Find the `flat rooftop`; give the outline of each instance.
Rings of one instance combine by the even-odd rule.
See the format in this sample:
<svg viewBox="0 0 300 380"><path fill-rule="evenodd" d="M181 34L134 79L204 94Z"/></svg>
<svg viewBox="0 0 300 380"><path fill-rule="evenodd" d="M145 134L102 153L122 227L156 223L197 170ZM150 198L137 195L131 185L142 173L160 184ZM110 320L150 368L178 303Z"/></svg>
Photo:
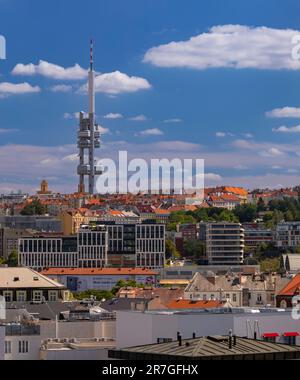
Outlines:
<svg viewBox="0 0 300 380"><path fill-rule="evenodd" d="M170 310L172 309L164 310L166 309L160 310L155 310L135 311L129 311L131 312L148 314L155 315L204 315L208 314L229 315L256 315L260 314L263 315L267 315L274 314L272 315L282 314L286 314L291 315L291 309L269 308L250 308L247 307L243 308L217 308L185 309L178 309Z"/></svg>

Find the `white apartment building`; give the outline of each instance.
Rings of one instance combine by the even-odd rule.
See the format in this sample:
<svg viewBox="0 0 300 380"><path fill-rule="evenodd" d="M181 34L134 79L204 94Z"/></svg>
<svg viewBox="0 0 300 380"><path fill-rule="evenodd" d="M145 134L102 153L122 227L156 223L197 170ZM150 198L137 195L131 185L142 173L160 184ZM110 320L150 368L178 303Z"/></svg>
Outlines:
<svg viewBox="0 0 300 380"><path fill-rule="evenodd" d="M245 245L244 234L244 230L241 224L235 223L201 223L199 232L200 240L204 242L206 246L206 259L209 265L239 265L243 264L244 258L244 249Z"/></svg>

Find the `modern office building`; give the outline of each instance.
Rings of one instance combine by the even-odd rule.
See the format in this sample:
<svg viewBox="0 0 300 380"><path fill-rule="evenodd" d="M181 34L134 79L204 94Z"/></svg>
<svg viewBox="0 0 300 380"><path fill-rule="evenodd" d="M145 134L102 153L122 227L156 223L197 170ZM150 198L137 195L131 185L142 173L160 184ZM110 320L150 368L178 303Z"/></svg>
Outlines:
<svg viewBox="0 0 300 380"><path fill-rule="evenodd" d="M108 262L107 260L108 254L108 235L107 228L103 225L97 225L95 228L91 229L87 226L82 226L77 235L78 241L77 240L78 263L78 268L101 268L107 266Z"/></svg>
<svg viewBox="0 0 300 380"><path fill-rule="evenodd" d="M243 264L244 258L244 249L245 245L244 234L244 230L241 224L235 223L200 223L199 239L205 243L206 251L206 260L209 265L239 265Z"/></svg>
<svg viewBox="0 0 300 380"><path fill-rule="evenodd" d="M244 231L245 237L245 247L246 247L251 251L255 251L260 245L265 243L266 244L273 243L274 241L274 232L271 230L263 227L263 226L256 224L252 224L248 223L250 224L243 224Z"/></svg>
<svg viewBox="0 0 300 380"><path fill-rule="evenodd" d="M146 222L134 224L126 223L108 222L102 221L100 222L94 222L88 227L92 230L97 228L98 223L100 223L106 226L108 233L108 266L113 267L134 267L159 268L164 267L165 257L165 225L151 222Z"/></svg>
<svg viewBox="0 0 300 380"><path fill-rule="evenodd" d="M300 246L300 222L283 222L285 223L280 223L277 225L276 232L276 243L278 248L286 249L289 248L296 248L299 244Z"/></svg>
<svg viewBox="0 0 300 380"><path fill-rule="evenodd" d="M41 235L33 237L22 237L19 241L19 264L40 271L46 268L85 268L122 267L163 268L165 260L165 225L143 223L134 225L128 224L117 224L113 222L100 223L94 222L90 225L83 225L78 232L77 236L51 236Z"/></svg>
<svg viewBox="0 0 300 380"><path fill-rule="evenodd" d="M27 267L40 271L48 267L78 267L79 263L77 243L77 237L52 237L40 235L39 236L29 237L24 237L19 240L18 252L19 264L20 266Z"/></svg>

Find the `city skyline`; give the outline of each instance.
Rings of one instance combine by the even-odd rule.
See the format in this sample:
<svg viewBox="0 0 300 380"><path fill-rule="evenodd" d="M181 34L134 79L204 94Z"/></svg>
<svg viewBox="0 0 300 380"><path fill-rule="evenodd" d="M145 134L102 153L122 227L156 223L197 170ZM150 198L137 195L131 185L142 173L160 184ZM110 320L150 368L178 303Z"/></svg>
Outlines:
<svg viewBox="0 0 300 380"><path fill-rule="evenodd" d="M86 9L93 9L89 26L82 22L82 7L77 1L70 7L57 1L41 5L36 1L11 1L1 0L0 5L0 32L7 40L7 60L0 60L0 174L2 179L0 193L20 189L33 193L42 178L48 179L52 190L68 193L77 191L76 167L78 163L76 144L79 110L88 111L87 82L88 63L87 59L89 38L93 37L96 42L95 52L96 76L95 82L97 119L101 126L103 146L97 153L97 158L116 158L119 150L127 150L131 157L144 158L198 158L206 160L206 186L233 185L249 188L282 187L299 185L299 161L300 105L298 89L300 62L292 59L292 38L300 34L300 27L297 17L300 7L295 1L266 1L262 4L256 0L242 5L236 0L230 0L226 5L216 0L202 5L192 0L187 9L182 1L165 1L149 4L143 1L120 2L86 1ZM272 14L267 10L272 4ZM256 12L258 5L262 12Z"/></svg>

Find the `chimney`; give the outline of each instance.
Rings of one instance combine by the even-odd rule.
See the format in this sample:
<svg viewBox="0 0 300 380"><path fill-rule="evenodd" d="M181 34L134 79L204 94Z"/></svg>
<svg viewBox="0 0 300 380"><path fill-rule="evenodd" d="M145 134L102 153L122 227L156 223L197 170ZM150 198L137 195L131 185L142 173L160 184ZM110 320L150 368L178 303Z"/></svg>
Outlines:
<svg viewBox="0 0 300 380"><path fill-rule="evenodd" d="M229 350L232 350L233 343L232 338L233 334L231 329L230 328L229 335L229 342L228 340L229 344Z"/></svg>
<svg viewBox="0 0 300 380"><path fill-rule="evenodd" d="M182 344L182 337L180 334L178 337L178 344L181 348Z"/></svg>

